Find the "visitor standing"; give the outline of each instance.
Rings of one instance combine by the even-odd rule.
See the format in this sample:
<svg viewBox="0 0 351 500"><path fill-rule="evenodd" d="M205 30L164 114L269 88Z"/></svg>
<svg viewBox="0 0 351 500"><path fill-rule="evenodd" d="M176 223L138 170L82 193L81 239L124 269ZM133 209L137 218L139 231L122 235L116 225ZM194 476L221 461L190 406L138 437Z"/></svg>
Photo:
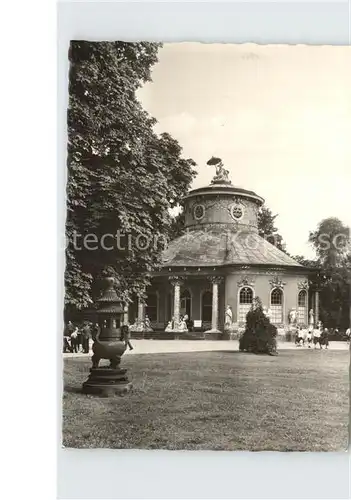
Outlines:
<svg viewBox="0 0 351 500"><path fill-rule="evenodd" d="M320 341L320 347L322 348L323 344L325 347L325 349L328 349L329 343L329 332L327 328L324 328L321 334Z"/></svg>
<svg viewBox="0 0 351 500"><path fill-rule="evenodd" d="M121 340L124 341L126 346L128 346L129 350L133 350L133 347L130 341L130 336L129 329L128 325L122 325L121 330Z"/></svg>
<svg viewBox="0 0 351 500"><path fill-rule="evenodd" d="M88 352L89 354L89 343L91 336L91 330L90 326L88 322L87 322L83 325L82 332L82 344L83 352L87 354Z"/></svg>
<svg viewBox="0 0 351 500"><path fill-rule="evenodd" d="M317 344L319 344L320 348L322 348L321 343L321 330L318 328L316 328L313 333L313 341L315 350L317 348Z"/></svg>
<svg viewBox="0 0 351 500"><path fill-rule="evenodd" d="M77 353L79 352L79 348L78 331L79 333L78 327L75 327L74 330L71 335L71 343L73 352Z"/></svg>
<svg viewBox="0 0 351 500"><path fill-rule="evenodd" d="M84 324L81 323L80 325L79 323L77 335L78 353L81 349L82 351L82 341L83 337L82 333L83 327Z"/></svg>
<svg viewBox="0 0 351 500"><path fill-rule="evenodd" d="M351 331L350 326L346 331L345 333L347 338L347 342L350 342Z"/></svg>

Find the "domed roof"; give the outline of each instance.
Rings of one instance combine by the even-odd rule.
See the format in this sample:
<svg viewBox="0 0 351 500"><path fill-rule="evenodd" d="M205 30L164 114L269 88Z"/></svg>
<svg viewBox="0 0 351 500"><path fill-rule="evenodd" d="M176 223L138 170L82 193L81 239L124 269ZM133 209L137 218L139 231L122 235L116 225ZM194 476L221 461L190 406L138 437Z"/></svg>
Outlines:
<svg viewBox="0 0 351 500"><path fill-rule="evenodd" d="M256 233L251 231L225 232L219 228L214 228L207 231L201 229L189 231L170 242L168 247L163 254L163 267L202 267L238 265L255 265L274 266L304 267Z"/></svg>
<svg viewBox="0 0 351 500"><path fill-rule="evenodd" d="M163 267L199 267L244 265L283 266L303 268L300 264L258 234L258 210L265 200L259 196L255 192L233 186L229 178L229 172L225 169L221 160L213 157L213 163L208 163L216 167L216 174L210 185L192 190L189 194L184 197L185 233L170 242L167 249L163 252L162 259Z"/></svg>
<svg viewBox="0 0 351 500"><path fill-rule="evenodd" d="M238 187L234 186L230 181L228 183L218 182L212 181L210 185L198 188L195 189L189 192L189 194L184 197L183 200L187 200L191 198L200 196L205 195L212 194L221 195L219 194L227 195L238 196L252 200L257 202L258 205L262 205L264 203L264 199L256 194L255 192L251 191Z"/></svg>

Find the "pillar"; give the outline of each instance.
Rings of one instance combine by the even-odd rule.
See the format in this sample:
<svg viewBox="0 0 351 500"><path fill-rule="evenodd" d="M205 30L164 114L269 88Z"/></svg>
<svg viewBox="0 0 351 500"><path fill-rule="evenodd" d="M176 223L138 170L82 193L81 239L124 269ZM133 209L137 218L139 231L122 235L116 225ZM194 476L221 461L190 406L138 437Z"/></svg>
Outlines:
<svg viewBox="0 0 351 500"><path fill-rule="evenodd" d="M319 320L319 290L316 290L315 293L315 324L317 327Z"/></svg>
<svg viewBox="0 0 351 500"><path fill-rule="evenodd" d="M176 329L179 328L180 320L180 289L182 282L181 278L180 278L176 276L170 278L170 283L172 284L173 288L173 310L174 326L174 330L178 330Z"/></svg>
<svg viewBox="0 0 351 500"><path fill-rule="evenodd" d="M212 313L211 330L209 331L219 333L221 332L218 329L218 316L219 294L219 284L221 283L222 279L223 278L215 276L209 278L212 283Z"/></svg>
<svg viewBox="0 0 351 500"><path fill-rule="evenodd" d="M129 307L127 303L124 307L123 319L123 323L124 325L128 325L129 321Z"/></svg>

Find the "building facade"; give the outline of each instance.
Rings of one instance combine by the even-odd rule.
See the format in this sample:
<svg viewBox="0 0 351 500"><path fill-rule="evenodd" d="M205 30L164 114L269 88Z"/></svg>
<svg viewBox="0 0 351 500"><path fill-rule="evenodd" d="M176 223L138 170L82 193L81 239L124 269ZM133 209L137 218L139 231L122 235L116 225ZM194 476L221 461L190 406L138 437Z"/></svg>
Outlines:
<svg viewBox="0 0 351 500"><path fill-rule="evenodd" d="M136 300L129 308L128 317L134 328L141 330L145 316L153 330L164 330L172 319L175 331L179 327L180 317L185 314L194 322L195 329L220 333L224 331L228 306L232 312L234 326L239 331L244 328L246 315L255 297L260 297L271 321L282 335L288 328L291 314L295 314L297 325L307 326L313 316L314 323L318 323L318 291L311 296L309 289L309 271L258 234L258 210L265 201L254 192L233 186L228 177L228 172L220 165L210 185L192 191L184 198L185 224L184 234L173 240L163 254L163 268L152 275L152 285L147 291L147 300Z"/></svg>

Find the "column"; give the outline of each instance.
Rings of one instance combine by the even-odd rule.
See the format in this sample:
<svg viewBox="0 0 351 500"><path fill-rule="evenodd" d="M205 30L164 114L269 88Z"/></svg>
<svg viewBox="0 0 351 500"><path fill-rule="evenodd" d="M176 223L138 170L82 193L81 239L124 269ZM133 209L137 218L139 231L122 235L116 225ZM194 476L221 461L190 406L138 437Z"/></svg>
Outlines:
<svg viewBox="0 0 351 500"><path fill-rule="evenodd" d="M218 329L218 316L219 294L219 285L221 282L223 278L218 276L214 276L209 278L212 283L212 311L211 332L215 332L220 333Z"/></svg>
<svg viewBox="0 0 351 500"><path fill-rule="evenodd" d="M143 297L139 296L138 297L138 311L137 324L139 328L143 329L144 323L144 301Z"/></svg>
<svg viewBox="0 0 351 500"><path fill-rule="evenodd" d="M318 288L315 292L315 324L317 327L319 320L319 292Z"/></svg>
<svg viewBox="0 0 351 500"><path fill-rule="evenodd" d="M176 276L174 276L170 278L170 282L174 288L173 293L174 302L173 307L174 326L174 330L177 330L179 328L180 320L180 287L182 283L182 279Z"/></svg>

